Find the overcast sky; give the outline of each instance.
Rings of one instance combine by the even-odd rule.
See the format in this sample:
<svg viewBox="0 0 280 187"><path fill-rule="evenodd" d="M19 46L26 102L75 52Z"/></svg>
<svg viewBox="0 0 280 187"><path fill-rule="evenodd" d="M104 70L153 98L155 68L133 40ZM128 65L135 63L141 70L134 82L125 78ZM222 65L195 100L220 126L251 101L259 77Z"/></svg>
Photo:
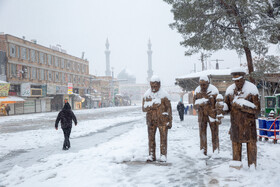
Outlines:
<svg viewBox="0 0 280 187"><path fill-rule="evenodd" d="M146 83L148 63L147 48L149 37L151 41L153 54L152 57L154 74L158 75L161 79L164 85L173 85L176 77L180 77L189 73L194 70L194 64L196 64L197 70L201 71L201 64L199 60L199 56L195 55L190 57L184 56L184 49L179 43L182 39L181 35L175 30L171 30L168 25L173 22L173 16L170 11L171 7L162 0L0 0L0 32L2 32L20 37L25 36L27 40L36 39L39 44L47 46L59 44L70 54L81 58L83 50L90 64L90 73L99 76L105 75L105 47L106 37L109 40L111 53L110 59L111 65L114 69L115 77L125 67L136 76L137 83ZM214 68L215 63L211 60L220 59L225 60L220 63L220 68L227 68L239 66L240 60L234 51L221 51L213 54L209 60ZM246 62L243 57L241 62Z"/></svg>

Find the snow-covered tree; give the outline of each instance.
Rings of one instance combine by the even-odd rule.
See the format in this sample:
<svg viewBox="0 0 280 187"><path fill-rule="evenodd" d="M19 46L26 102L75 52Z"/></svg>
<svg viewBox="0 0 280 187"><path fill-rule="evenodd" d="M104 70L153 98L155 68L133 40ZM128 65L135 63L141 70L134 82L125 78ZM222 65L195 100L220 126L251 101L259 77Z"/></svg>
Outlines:
<svg viewBox="0 0 280 187"><path fill-rule="evenodd" d="M266 48L268 41L270 41L273 33L277 33L278 28L272 28L276 23L275 18L271 18L268 13L273 6L272 0L163 0L172 5L172 10L175 22L170 25L172 29L177 29L182 35L184 40L180 43L187 48L185 55L191 55L197 53L201 50L212 51L223 49L235 50L240 52L242 50L246 56L248 69L250 74L254 71L252 53L256 51L260 48ZM254 82L253 78L250 76L251 81Z"/></svg>

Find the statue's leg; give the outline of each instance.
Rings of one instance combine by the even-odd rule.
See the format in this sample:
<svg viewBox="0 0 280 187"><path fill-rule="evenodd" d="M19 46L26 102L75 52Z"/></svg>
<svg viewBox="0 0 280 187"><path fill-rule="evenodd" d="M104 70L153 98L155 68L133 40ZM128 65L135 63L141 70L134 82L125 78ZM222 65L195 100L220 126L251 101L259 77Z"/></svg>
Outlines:
<svg viewBox="0 0 280 187"><path fill-rule="evenodd" d="M151 156L153 161L157 160L156 159L155 151L156 147L155 136L157 128L157 126L155 125L146 125L148 126L148 130L149 146L149 156Z"/></svg>
<svg viewBox="0 0 280 187"><path fill-rule="evenodd" d="M251 142L248 142L247 145L247 151L248 163L249 168L251 166L249 165L255 164L255 168L256 167L257 159L257 146L255 141Z"/></svg>
<svg viewBox="0 0 280 187"><path fill-rule="evenodd" d="M199 122L199 126L200 140L200 150L204 149L202 150L204 150L204 155L207 155L207 135L206 137L207 133L207 121L205 120L201 120L203 121Z"/></svg>
<svg viewBox="0 0 280 187"><path fill-rule="evenodd" d="M219 126L216 122L212 122L211 124L210 122L210 126L212 137L213 152L218 149L219 152Z"/></svg>
<svg viewBox="0 0 280 187"><path fill-rule="evenodd" d="M160 136L160 147L161 157L162 155L166 157L167 155L167 138L168 130L167 126L159 126Z"/></svg>
<svg viewBox="0 0 280 187"><path fill-rule="evenodd" d="M233 159L233 160L237 161L241 161L242 157L242 143L234 142L232 142Z"/></svg>

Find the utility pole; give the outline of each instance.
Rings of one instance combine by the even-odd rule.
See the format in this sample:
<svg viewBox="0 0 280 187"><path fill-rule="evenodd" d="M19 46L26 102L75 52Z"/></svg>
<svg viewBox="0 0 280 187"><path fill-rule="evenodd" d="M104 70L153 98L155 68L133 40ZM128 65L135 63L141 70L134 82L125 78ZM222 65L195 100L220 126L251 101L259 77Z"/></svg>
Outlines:
<svg viewBox="0 0 280 187"><path fill-rule="evenodd" d="M214 69L219 69L219 61L223 61L225 60L217 59L216 60L212 60L212 61L216 61L216 68Z"/></svg>
<svg viewBox="0 0 280 187"><path fill-rule="evenodd" d="M207 70L207 63L206 59L212 55L210 54L206 54L202 52L201 51L201 56L199 60L201 60L202 67L202 71ZM206 64L203 62L206 61Z"/></svg>

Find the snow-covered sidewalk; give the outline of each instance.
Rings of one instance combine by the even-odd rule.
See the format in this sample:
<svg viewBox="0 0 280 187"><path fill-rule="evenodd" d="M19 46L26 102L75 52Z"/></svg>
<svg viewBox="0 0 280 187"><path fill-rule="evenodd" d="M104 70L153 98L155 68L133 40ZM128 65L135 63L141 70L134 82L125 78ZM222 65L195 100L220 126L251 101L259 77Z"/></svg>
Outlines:
<svg viewBox="0 0 280 187"><path fill-rule="evenodd" d="M206 157L199 151L199 136L196 116L185 116L185 121L180 122L177 113L174 112L173 128L168 133L168 154L167 163L145 163L148 151L147 130L144 120L135 124L132 130L109 141L88 149L82 150L76 153L59 151L55 154L43 159L38 163L26 168L15 166L5 174L0 174L0 186L24 186L28 187L33 186L47 187L52 186L126 186L247 186L279 186L280 182L278 169L280 168L280 153L279 144L274 145L270 142L258 142L258 164L257 169L247 167L247 159L244 144L243 151L243 167L240 171L229 167L229 163L231 160L231 142L229 138L228 132L230 124L228 115L223 121L222 125L220 125L220 154L213 154L211 142L210 130L208 127L208 157ZM159 132L157 132L157 156L159 156Z"/></svg>

